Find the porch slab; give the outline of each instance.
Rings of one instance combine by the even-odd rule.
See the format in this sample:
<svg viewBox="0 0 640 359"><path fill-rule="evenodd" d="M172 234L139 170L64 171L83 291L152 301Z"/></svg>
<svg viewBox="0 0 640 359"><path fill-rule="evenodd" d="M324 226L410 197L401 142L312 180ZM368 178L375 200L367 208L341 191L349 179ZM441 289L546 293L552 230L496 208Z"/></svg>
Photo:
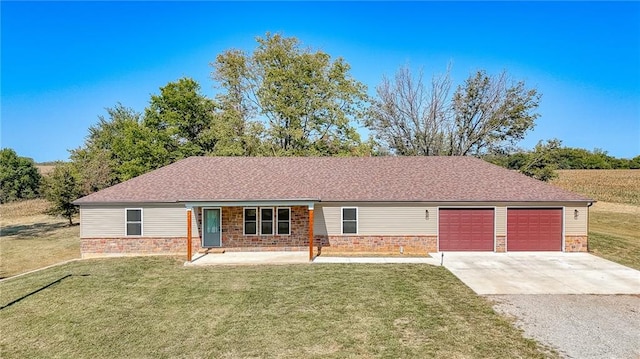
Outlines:
<svg viewBox="0 0 640 359"><path fill-rule="evenodd" d="M272 251L268 252L237 252L215 253L198 253L193 256L193 261L185 263L185 266L231 265L247 265L270 264L292 264L309 263L309 256L308 252L300 251L289 252L279 251ZM380 264L420 264L439 265L439 261L435 258L423 257L342 257L318 256L314 258L313 263L323 264L336 263L350 263L355 264L359 263Z"/></svg>

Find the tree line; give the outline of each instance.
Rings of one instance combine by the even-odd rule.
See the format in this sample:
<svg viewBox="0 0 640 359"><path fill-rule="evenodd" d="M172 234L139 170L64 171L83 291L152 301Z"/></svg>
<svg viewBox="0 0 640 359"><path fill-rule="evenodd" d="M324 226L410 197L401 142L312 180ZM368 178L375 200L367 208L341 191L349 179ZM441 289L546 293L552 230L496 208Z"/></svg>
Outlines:
<svg viewBox="0 0 640 359"><path fill-rule="evenodd" d="M219 54L211 64L211 76L218 93L211 99L202 93L200 84L190 78L182 78L161 87L158 94L152 95L146 108L138 112L119 103L106 110L107 116L98 116L98 122L90 127L83 146L70 150L70 163L59 163L47 180L39 179L26 160L5 149L2 153L2 202L46 194L53 200L58 200L57 211L71 218L75 209L69 202L76 198L110 186L190 156L367 156L390 155L467 155L476 156L543 180L551 179L554 169L573 168L638 168L639 157L630 160L616 159L599 150L591 151L562 147L559 140L542 141L533 151L521 151L516 146L535 125L540 94L522 81L515 81L505 72L494 75L480 69L454 88L448 67L444 73L425 79L422 72L415 74L407 67L401 67L392 79L383 77L373 96L368 96L366 86L352 77L350 65L342 58L333 58L325 52L304 47L296 38L268 33L263 37L258 37L255 49L249 53L234 48ZM362 139L357 130L359 125L370 129L370 138ZM22 168L5 177L8 167Z"/></svg>

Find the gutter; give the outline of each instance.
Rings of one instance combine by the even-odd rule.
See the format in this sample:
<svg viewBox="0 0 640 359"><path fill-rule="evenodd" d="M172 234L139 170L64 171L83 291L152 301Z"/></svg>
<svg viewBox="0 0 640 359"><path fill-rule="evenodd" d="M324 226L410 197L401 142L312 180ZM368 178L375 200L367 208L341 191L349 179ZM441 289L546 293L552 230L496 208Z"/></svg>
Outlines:
<svg viewBox="0 0 640 359"><path fill-rule="evenodd" d="M78 200L72 202L75 206L84 205L125 205L142 203L157 204L184 204L207 203L217 202L218 203L237 203L260 202L268 203L271 202L316 202L351 203L355 202L366 203L514 203L535 203L556 202L579 203L587 203L588 208L598 201L590 199L577 200L575 199L570 199L522 200L495 199L479 200L463 200L459 199L453 200L404 200L382 199L369 199L365 200L359 199L331 199L309 198L289 198L287 199L209 199L161 201L143 201L84 201L78 202Z"/></svg>

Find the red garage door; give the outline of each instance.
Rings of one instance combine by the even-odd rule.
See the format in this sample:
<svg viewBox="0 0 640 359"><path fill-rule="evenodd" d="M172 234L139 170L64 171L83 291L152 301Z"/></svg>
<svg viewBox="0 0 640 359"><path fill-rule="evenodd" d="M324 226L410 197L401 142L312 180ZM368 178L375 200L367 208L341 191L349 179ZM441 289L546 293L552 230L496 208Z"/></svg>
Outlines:
<svg viewBox="0 0 640 359"><path fill-rule="evenodd" d="M562 251L562 209L507 209L507 251Z"/></svg>
<svg viewBox="0 0 640 359"><path fill-rule="evenodd" d="M494 209L439 209L439 251L494 251Z"/></svg>

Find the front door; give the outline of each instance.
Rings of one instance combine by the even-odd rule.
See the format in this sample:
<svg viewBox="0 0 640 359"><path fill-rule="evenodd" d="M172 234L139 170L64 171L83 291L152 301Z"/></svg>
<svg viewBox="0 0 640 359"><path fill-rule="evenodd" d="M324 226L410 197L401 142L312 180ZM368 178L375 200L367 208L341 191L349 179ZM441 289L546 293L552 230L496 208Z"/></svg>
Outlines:
<svg viewBox="0 0 640 359"><path fill-rule="evenodd" d="M214 209L203 209L203 225L204 229L203 234L203 247L221 247L221 210L218 208Z"/></svg>

